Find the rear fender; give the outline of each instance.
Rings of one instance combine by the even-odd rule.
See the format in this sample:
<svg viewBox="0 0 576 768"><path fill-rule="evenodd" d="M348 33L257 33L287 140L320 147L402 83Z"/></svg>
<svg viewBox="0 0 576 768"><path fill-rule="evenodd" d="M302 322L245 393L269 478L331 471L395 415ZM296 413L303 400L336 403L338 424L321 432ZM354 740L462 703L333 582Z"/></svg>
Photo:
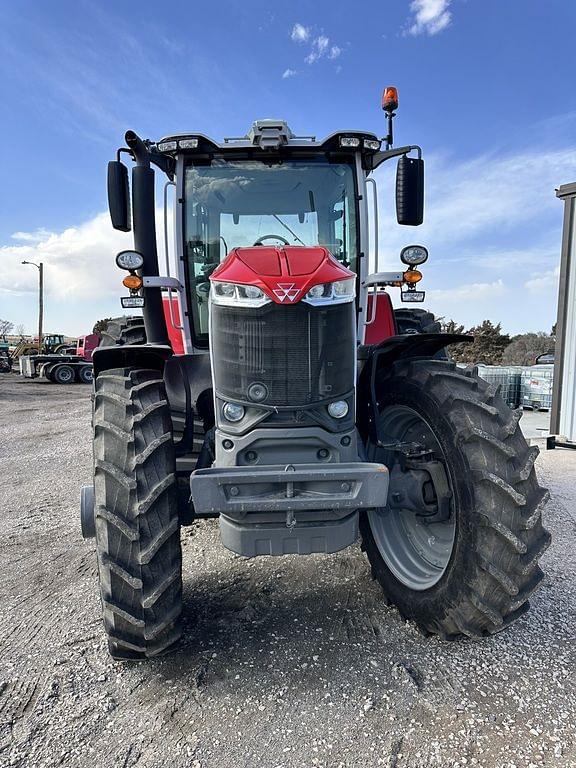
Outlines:
<svg viewBox="0 0 576 768"><path fill-rule="evenodd" d="M397 360L418 359L428 359L432 357L440 350L453 343L467 343L473 341L473 337L468 335L441 333L443 334L413 334L393 336L374 346L363 348L361 356L365 361L358 381L357 396L358 409L357 416L357 426L360 434L365 444L369 440L374 443L378 443L377 427L378 403L376 384L378 373L384 368L390 368Z"/></svg>
<svg viewBox="0 0 576 768"><path fill-rule="evenodd" d="M101 372L115 368L134 367L157 370L163 372L166 360L172 356L173 352L170 346L163 345L144 344L146 345L132 345L101 347L94 350L92 358L95 378Z"/></svg>

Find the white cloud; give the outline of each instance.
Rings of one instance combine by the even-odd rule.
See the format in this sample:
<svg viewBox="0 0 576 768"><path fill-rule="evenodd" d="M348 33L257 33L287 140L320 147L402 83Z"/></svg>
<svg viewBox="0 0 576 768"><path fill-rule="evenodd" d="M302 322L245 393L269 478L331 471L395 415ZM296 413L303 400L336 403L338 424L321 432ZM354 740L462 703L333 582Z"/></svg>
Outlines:
<svg viewBox="0 0 576 768"><path fill-rule="evenodd" d="M328 47L329 43L329 38L324 35L320 35L315 39L314 44L319 54L322 55Z"/></svg>
<svg viewBox="0 0 576 768"><path fill-rule="evenodd" d="M309 54L305 58L306 63L311 64L330 54L331 51L337 49L340 53L340 49L335 46L329 49L330 39L324 35L320 35L314 39L312 43L312 48Z"/></svg>
<svg viewBox="0 0 576 768"><path fill-rule="evenodd" d="M533 274L531 278L524 283L524 286L531 294L536 295L548 294L552 293L555 295L558 289L558 284L560 272L559 266L555 267L557 268L539 273Z"/></svg>
<svg viewBox="0 0 576 768"><path fill-rule="evenodd" d="M422 34L434 35L445 29L450 25L452 16L449 7L452 0L413 0L410 6L413 16L409 23L407 33L415 36Z"/></svg>
<svg viewBox="0 0 576 768"><path fill-rule="evenodd" d="M324 58L332 60L336 59L342 54L342 48L335 44L331 44L330 38L322 32L313 36L314 31L312 27L307 27L297 22L293 27L290 35L292 40L297 43L307 43L308 52L304 58L304 62L310 65ZM293 70L286 70L287 72Z"/></svg>
<svg viewBox="0 0 576 768"><path fill-rule="evenodd" d="M446 289L437 289L428 291L428 296L436 302L445 301L449 301L453 303L476 301L484 297L495 298L505 295L507 291L506 286L501 278L493 282L465 284L456 288Z"/></svg>
<svg viewBox="0 0 576 768"><path fill-rule="evenodd" d="M296 76L297 72L297 71L290 68L288 68L283 72L282 77L283 79L287 79Z"/></svg>
<svg viewBox="0 0 576 768"><path fill-rule="evenodd" d="M11 235L11 239L24 242L40 242L46 239L51 234L47 229L41 228L32 233L22 232L16 232Z"/></svg>
<svg viewBox="0 0 576 768"><path fill-rule="evenodd" d="M310 37L310 28L307 27L299 23L295 23L292 29L291 34L291 39L295 42L302 43L308 41Z"/></svg>
<svg viewBox="0 0 576 768"><path fill-rule="evenodd" d="M0 275L0 294L19 295L37 291L37 271L21 264L23 260L45 263L46 293L60 299L71 297L86 299L115 294L119 295L120 283L118 271L114 265L114 256L119 250L132 246L131 234L117 232L112 227L107 213L102 213L82 224L57 233L44 230L32 233L17 232L12 236L22 243L0 247L0 257L3 266Z"/></svg>

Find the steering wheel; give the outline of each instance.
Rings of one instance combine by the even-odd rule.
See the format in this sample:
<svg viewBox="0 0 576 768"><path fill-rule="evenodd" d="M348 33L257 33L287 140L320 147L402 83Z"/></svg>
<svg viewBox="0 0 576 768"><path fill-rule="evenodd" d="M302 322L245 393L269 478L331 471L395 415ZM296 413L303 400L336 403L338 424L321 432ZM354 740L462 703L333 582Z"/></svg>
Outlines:
<svg viewBox="0 0 576 768"><path fill-rule="evenodd" d="M253 244L254 246L263 245L262 241L270 239L276 239L282 241L285 245L289 246L290 242L282 236L275 234L269 234L259 237Z"/></svg>

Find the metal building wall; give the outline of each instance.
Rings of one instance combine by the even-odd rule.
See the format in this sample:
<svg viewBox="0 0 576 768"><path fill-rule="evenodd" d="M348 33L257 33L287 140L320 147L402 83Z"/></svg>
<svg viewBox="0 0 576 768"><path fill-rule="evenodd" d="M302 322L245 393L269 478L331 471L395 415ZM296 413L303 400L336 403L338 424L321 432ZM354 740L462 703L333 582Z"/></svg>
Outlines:
<svg viewBox="0 0 576 768"><path fill-rule="evenodd" d="M557 196L564 201L564 215L557 320L553 399L550 432L560 436L571 442L576 443L576 183L560 186L556 192Z"/></svg>

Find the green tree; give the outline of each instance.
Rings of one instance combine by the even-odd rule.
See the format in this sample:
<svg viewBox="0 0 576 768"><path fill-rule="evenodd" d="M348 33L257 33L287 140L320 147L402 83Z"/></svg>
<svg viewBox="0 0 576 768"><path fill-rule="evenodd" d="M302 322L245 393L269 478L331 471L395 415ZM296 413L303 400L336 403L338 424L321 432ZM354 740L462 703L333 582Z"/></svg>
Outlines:
<svg viewBox="0 0 576 768"><path fill-rule="evenodd" d="M530 365L534 364L536 357L545 353L554 352L555 346L555 340L553 336L542 332L530 333L523 334L513 337L509 345L505 348L502 359L504 364L511 365Z"/></svg>
<svg viewBox="0 0 576 768"><path fill-rule="evenodd" d="M502 333L501 324L495 324L485 319L482 323L465 331L466 334L474 337L473 342L449 345L449 353L454 361L473 365L479 363L491 365L501 364L504 350L510 342L510 337ZM463 326L451 320L444 323L442 327L444 332L455 333L464 333Z"/></svg>

